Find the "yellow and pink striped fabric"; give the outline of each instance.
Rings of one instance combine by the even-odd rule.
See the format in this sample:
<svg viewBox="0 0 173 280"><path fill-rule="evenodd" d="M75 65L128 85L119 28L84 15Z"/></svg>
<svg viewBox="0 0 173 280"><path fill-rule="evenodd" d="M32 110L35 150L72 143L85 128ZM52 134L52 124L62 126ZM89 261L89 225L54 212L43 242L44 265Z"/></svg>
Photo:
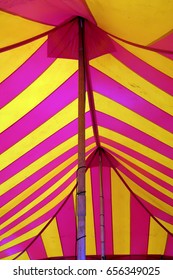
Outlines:
<svg viewBox="0 0 173 280"><path fill-rule="evenodd" d="M78 17L83 17L85 22L86 86L86 181L86 250L87 258L99 259L101 254L100 227L100 172L102 172L104 204L105 255L107 259L162 258L173 258L173 81L173 2L168 0L115 0L85 0L47 0L0 0L0 7L0 83L1 131L0 140L1 157L0 194L1 215L0 220L0 259L76 259L76 210L78 115Z"/></svg>

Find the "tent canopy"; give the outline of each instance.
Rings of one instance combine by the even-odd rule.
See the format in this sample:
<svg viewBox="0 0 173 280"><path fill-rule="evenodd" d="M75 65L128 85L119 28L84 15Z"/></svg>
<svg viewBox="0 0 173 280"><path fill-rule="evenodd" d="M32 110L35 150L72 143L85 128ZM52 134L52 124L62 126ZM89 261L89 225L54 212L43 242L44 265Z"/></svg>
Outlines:
<svg viewBox="0 0 173 280"><path fill-rule="evenodd" d="M103 240L106 259L121 258L173 258L173 125L172 113L173 109L173 19L173 2L169 0L107 0L68 0L38 0L26 1L12 0L6 1L0 0L0 59L1 69L0 73L1 135L1 181L0 259L45 259L49 258L76 259L77 225L76 219L78 151L78 48L79 40L78 17L84 18L84 32L86 75L85 137L86 171L86 258L101 258Z"/></svg>

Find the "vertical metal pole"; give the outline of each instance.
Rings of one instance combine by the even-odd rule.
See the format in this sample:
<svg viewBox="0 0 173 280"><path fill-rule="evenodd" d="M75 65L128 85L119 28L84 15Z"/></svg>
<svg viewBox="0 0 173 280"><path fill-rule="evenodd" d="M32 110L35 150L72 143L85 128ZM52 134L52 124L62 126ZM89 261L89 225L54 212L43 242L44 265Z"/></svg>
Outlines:
<svg viewBox="0 0 173 280"><path fill-rule="evenodd" d="M100 181L100 223L101 239L101 259L105 259L105 237L104 220L104 203L103 186L103 178L102 171L103 173L102 166L102 156L100 148L99 151L99 165Z"/></svg>
<svg viewBox="0 0 173 280"><path fill-rule="evenodd" d="M85 162L85 90L85 69L84 46L84 19L79 17L79 68L78 72L79 72L78 95L78 183L77 196L78 194L77 203L78 228L77 233L77 260L86 260L85 231L86 209L85 183L85 169L86 171Z"/></svg>

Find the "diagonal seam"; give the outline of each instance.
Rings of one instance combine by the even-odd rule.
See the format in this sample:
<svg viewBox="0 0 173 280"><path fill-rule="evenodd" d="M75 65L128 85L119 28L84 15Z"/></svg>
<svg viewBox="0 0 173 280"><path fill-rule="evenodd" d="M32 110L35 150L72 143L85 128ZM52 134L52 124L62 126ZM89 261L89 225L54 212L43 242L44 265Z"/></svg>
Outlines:
<svg viewBox="0 0 173 280"><path fill-rule="evenodd" d="M124 185L128 190L134 197L138 202L147 212L150 216L151 217L153 218L156 223L169 234L173 237L173 233L172 233L163 225L159 222L159 221L147 208L140 200L137 196L132 190L115 167L112 162L112 158L110 158L110 154L102 148L102 152L103 152L107 160L109 161L110 165L114 171L118 176Z"/></svg>
<svg viewBox="0 0 173 280"><path fill-rule="evenodd" d="M100 146L100 143L99 136L97 120L96 113L95 104L94 100L93 93L92 85L90 72L88 60L87 59L86 66L86 80L87 84L88 98L90 110L92 123L93 130L96 143L96 145L99 149Z"/></svg>

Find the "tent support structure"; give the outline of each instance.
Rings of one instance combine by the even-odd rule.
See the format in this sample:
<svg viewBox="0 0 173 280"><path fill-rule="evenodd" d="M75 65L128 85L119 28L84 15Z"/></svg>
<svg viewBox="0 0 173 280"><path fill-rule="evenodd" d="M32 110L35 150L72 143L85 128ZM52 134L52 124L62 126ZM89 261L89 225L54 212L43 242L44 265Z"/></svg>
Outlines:
<svg viewBox="0 0 173 280"><path fill-rule="evenodd" d="M103 172L102 167L102 152L100 148L99 150L99 167L100 183L100 231L101 247L101 259L104 260L105 258L105 241L104 224L104 202L103 185L103 175L102 170Z"/></svg>
<svg viewBox="0 0 173 280"><path fill-rule="evenodd" d="M79 74L78 79L79 79L78 86L78 176L77 199L77 216L78 220L77 239L77 260L85 260L86 258L85 232L86 210L86 206L85 183L85 173L86 169L85 162L85 91L86 93L85 84L85 72L86 74L85 65L85 61L84 38L84 19L79 17L78 24L79 22L79 55L78 66L79 66L78 70Z"/></svg>

